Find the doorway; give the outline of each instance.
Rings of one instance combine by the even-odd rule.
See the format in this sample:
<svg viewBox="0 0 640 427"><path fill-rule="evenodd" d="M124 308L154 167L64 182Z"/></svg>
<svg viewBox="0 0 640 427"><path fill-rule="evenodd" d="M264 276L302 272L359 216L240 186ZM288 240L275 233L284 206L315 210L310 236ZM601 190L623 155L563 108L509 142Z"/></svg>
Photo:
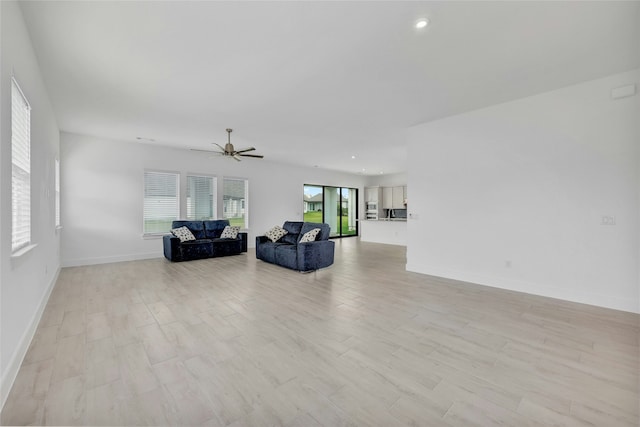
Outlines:
<svg viewBox="0 0 640 427"><path fill-rule="evenodd" d="M309 222L323 222L329 224L331 230L330 237L349 237L358 235L358 223L356 220L358 216L358 190L355 188L313 185L305 184L303 193L304 205L304 221Z"/></svg>

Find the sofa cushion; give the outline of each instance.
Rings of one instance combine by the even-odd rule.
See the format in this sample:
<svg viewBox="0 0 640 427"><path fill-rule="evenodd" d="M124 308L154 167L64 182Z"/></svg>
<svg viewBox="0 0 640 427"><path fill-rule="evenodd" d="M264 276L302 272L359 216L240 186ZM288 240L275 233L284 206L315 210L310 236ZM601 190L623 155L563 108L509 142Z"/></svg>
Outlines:
<svg viewBox="0 0 640 427"><path fill-rule="evenodd" d="M305 233L300 239L299 243L301 243L312 242L316 240L316 238L320 232L320 228L315 228Z"/></svg>
<svg viewBox="0 0 640 427"><path fill-rule="evenodd" d="M200 240L188 241L180 244L180 248L182 259L188 260L191 259L199 259L208 258L213 256L213 248L212 241L207 239L198 239Z"/></svg>
<svg viewBox="0 0 640 427"><path fill-rule="evenodd" d="M185 226L191 231L194 236L196 240L203 239L207 238L204 230L203 221L176 220L172 222L172 228L177 228Z"/></svg>
<svg viewBox="0 0 640 427"><path fill-rule="evenodd" d="M283 228L289 233L292 234L299 235L301 232L302 227L304 223L301 221L285 221L282 227Z"/></svg>
<svg viewBox="0 0 640 427"><path fill-rule="evenodd" d="M175 236L180 239L180 242L185 242L192 241L196 240L195 236L192 233L186 226L182 226L182 227L171 229L171 233Z"/></svg>
<svg viewBox="0 0 640 427"><path fill-rule="evenodd" d="M287 231L281 227L276 225L271 229L266 232L265 231L265 236L270 240L273 242L277 242L279 240L288 233L287 232Z"/></svg>
<svg viewBox="0 0 640 427"><path fill-rule="evenodd" d="M203 222L204 230L205 234L208 239L220 238L222 233L226 226L230 225L228 220L206 220L201 222Z"/></svg>
<svg viewBox="0 0 640 427"><path fill-rule="evenodd" d="M295 249L295 245L289 245L285 243L268 241L260 244L256 248L256 257L267 262L275 263L275 251L277 247L284 246L289 246Z"/></svg>
<svg viewBox="0 0 640 427"><path fill-rule="evenodd" d="M294 245L298 243L299 238L299 234L296 234L288 233L280 239L280 243L281 242Z"/></svg>
<svg viewBox="0 0 640 427"><path fill-rule="evenodd" d="M239 254L242 252L242 243L241 239L217 238L219 239L212 239L212 256L215 257Z"/></svg>
<svg viewBox="0 0 640 427"><path fill-rule="evenodd" d="M240 230L240 226L225 226L220 236L220 238L236 239Z"/></svg>

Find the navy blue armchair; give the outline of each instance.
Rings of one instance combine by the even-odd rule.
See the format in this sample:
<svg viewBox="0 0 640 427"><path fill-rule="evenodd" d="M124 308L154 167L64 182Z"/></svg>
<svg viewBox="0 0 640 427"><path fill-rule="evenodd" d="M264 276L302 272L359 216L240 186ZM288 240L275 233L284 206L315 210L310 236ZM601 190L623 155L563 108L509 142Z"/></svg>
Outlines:
<svg viewBox="0 0 640 427"><path fill-rule="evenodd" d="M288 233L275 243L265 236L256 236L256 257L261 260L302 272L308 272L333 265L334 259L335 242L329 240L330 228L329 224L294 221L286 221L282 226ZM300 243L300 238L307 232L315 228L320 228L320 232L317 236L315 241Z"/></svg>

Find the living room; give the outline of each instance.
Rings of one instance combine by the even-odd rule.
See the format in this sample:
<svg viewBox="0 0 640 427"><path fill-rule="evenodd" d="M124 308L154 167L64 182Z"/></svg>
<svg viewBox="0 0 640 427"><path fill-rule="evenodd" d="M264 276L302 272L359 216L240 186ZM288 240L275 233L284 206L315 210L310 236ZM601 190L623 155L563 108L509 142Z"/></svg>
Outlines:
<svg viewBox="0 0 640 427"><path fill-rule="evenodd" d="M106 94L120 85L127 87L127 73L152 73L140 63L94 63L93 76L114 66L118 73L104 73L105 83L92 103L105 105L112 115L107 122L93 116L92 104L78 105L82 112L69 117L69 106L96 82L83 80L85 71L65 67L68 58L52 56L61 46L48 46L39 25L55 32L56 20L38 8L58 6L7 1L0 4L2 40L1 65L2 112L0 262L2 404L6 401L58 278L73 267L98 266L118 276L110 263L122 263L127 275L135 272L130 262L141 262L139 270L154 274L148 263L162 257L161 239L145 235L142 229L144 170L178 172L182 182L188 173L216 176L220 201L224 177L248 179L248 242L284 220L303 220L302 189L307 184L357 188L360 192L359 209L363 212L362 192L365 186L407 180L408 206L406 254L389 247L393 257L402 256L403 280L434 277L492 287L526 296L514 304L535 304L527 296L547 297L601 308L602 321L618 312L625 319L640 313L640 161L638 113L640 106L639 2L592 2L588 4L532 4L524 11L546 17L548 30L501 28L491 41L512 37L515 43L506 50L521 61L497 70L491 48L461 59L451 52L450 79L441 83L452 85L450 93L432 92L439 109L420 111L402 128L390 118L387 132L376 135L373 119L364 120L365 107L352 101L371 87L343 75L357 90L328 104L345 118L349 108L360 107L355 120L363 133L326 137L337 124L320 117L312 102L272 125L259 112L279 103L281 94L267 90L269 80L249 81L246 89L265 96L261 105L251 96L231 90L219 93L214 105L229 108L213 120L217 126L201 125L209 134L206 139L180 108L157 107L157 133L139 133L153 127L129 125L147 117L119 117L119 106ZM31 107L31 243L21 255L12 250L11 156L11 79L16 78ZM188 148L210 149L212 140L224 143L226 126L233 126L236 147L254 146L266 159L216 159ZM410 35L413 44L439 33L439 19L458 13L468 21L479 7L460 2L453 11L441 4L413 2L431 17L427 33ZM317 64L297 46L290 47L279 79L286 80L294 71L318 78L313 66L340 71L338 64ZM301 151L268 145L267 139L279 133L286 142L307 126L312 143ZM336 265L316 274L291 278L312 287L315 276L321 284L347 267ZM188 123L183 136L168 131L161 121L171 113ZM239 268L258 269L255 259L245 266L237 264L252 253L219 261L233 276ZM520 24L528 21L507 3L487 6ZM172 103L153 93L137 107L152 114L155 102ZM56 223L56 160L60 160L60 227ZM346 237L335 254L346 259L358 239ZM393 65L388 64L363 80L385 82ZM170 266L189 275L189 268L210 270L201 261ZM428 72L430 56L411 57L410 62ZM52 66L69 74L62 87L57 85L59 76L46 73ZM415 89L393 84L379 90L412 94ZM452 38L444 49L454 53L464 42ZM254 128L243 111L264 122L264 129ZM472 295L484 288L449 284ZM275 281L291 273L268 269ZM490 95L477 87L497 81ZM358 42L364 56L376 49ZM628 354L629 359L638 357L637 342ZM388 155L385 144L373 145L382 139L395 149ZM563 45L548 56L544 51L555 44ZM84 37L80 34L62 34L63 39ZM574 33L562 39L567 24ZM75 5L86 14L91 5ZM327 163L327 152L333 153L334 164ZM390 45L394 33L385 27ZM579 33L590 28L598 35ZM570 66L581 63L580 73ZM306 61L296 68L298 56ZM355 275L344 281L358 283ZM77 85L77 93L64 91ZM311 291L304 298L319 297ZM352 54L351 47L338 53ZM51 18L54 27L43 26ZM324 19L336 12L326 10Z"/></svg>

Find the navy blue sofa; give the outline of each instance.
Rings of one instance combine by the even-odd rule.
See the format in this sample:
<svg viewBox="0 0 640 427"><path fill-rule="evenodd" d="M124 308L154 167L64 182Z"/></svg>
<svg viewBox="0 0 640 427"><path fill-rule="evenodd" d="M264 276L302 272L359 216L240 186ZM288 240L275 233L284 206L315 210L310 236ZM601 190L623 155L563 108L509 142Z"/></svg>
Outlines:
<svg viewBox="0 0 640 427"><path fill-rule="evenodd" d="M288 221L283 224L283 228L289 233L276 242L272 242L265 236L256 236L256 257L261 260L302 272L308 272L333 265L334 259L335 242L329 240L330 228L329 224L295 221ZM300 238L307 232L315 228L320 228L320 232L314 242L299 243Z"/></svg>
<svg viewBox="0 0 640 427"><path fill-rule="evenodd" d="M237 239L219 238L226 225L230 225L228 220L214 220L194 221L180 220L172 222L172 229L186 226L193 234L196 239L195 241L180 242L180 239L172 235L164 235L163 240L164 256L171 261L183 261L223 256L237 254L247 251L247 233L243 232L238 233Z"/></svg>

